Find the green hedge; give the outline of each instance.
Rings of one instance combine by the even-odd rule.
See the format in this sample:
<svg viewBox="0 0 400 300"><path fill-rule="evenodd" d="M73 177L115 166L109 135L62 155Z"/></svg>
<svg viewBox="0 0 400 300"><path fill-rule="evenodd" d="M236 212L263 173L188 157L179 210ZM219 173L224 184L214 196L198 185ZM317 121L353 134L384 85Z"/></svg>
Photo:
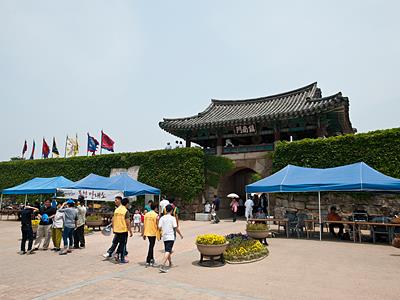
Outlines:
<svg viewBox="0 0 400 300"><path fill-rule="evenodd" d="M0 189L11 187L26 181L35 177L50 177L62 175L74 181L81 179L91 173L93 173L104 176L109 176L112 168L128 168L134 166L141 166L139 172L138 180L147 184L160 188L163 194L179 197L187 201L191 201L204 190L205 182L205 155L201 149L189 148L182 149L149 151L150 152L126 153L112 154L99 156L47 159L4 162L0 163Z"/></svg>
<svg viewBox="0 0 400 300"><path fill-rule="evenodd" d="M294 142L280 142L276 145L276 149L273 158L273 171L275 172L290 164L306 167L325 168L338 166L362 161L374 168L385 174L393 177L400 178L400 128L394 128L396 129L382 130L359 134L334 137L323 139L306 139Z"/></svg>

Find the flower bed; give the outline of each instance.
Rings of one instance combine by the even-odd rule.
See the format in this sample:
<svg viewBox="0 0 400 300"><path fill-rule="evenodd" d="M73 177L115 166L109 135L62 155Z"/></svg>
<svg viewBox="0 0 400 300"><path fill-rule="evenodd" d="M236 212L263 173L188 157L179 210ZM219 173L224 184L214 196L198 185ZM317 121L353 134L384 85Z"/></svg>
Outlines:
<svg viewBox="0 0 400 300"><path fill-rule="evenodd" d="M269 252L266 246L261 243L260 241L252 239L247 235L239 234L231 234L225 237L229 244L224 253L225 260L229 263L243 263L255 261L259 260L266 257Z"/></svg>

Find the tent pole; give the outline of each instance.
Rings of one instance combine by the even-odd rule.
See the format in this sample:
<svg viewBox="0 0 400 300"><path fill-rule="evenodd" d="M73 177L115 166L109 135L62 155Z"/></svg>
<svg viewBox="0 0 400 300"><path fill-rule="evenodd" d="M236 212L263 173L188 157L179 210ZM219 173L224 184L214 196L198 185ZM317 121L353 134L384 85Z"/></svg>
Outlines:
<svg viewBox="0 0 400 300"><path fill-rule="evenodd" d="M319 216L320 232L320 242L322 239L322 233L323 227L321 215L321 198L320 191L318 191L318 202L319 212Z"/></svg>
<svg viewBox="0 0 400 300"><path fill-rule="evenodd" d="M25 196L25 202L24 206L28 205L27 204L27 193Z"/></svg>
<svg viewBox="0 0 400 300"><path fill-rule="evenodd" d="M0 199L0 211L2 207L3 198L3 194L1 194Z"/></svg>
<svg viewBox="0 0 400 300"><path fill-rule="evenodd" d="M270 217L270 196L268 192L267 194L267 200L268 210L267 208L268 217Z"/></svg>

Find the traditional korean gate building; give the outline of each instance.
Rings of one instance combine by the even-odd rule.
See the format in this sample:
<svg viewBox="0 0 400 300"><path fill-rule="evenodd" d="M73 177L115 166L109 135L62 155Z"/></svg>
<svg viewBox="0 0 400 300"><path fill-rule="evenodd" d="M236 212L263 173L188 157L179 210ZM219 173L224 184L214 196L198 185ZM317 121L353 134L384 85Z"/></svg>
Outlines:
<svg viewBox="0 0 400 300"><path fill-rule="evenodd" d="M201 146L208 154L221 155L231 158L236 163L236 169L225 177L220 184L217 192L222 196L234 191L243 197L244 187L249 181L251 174L256 172L264 176L269 175L271 168L271 162L265 154L274 150L274 142L281 140L298 140L306 138L326 137L351 133L355 132L349 119L349 100L339 92L324 98L316 82L309 85L284 93L252 99L232 100L212 100L210 105L202 112L190 117L171 119L165 119L158 124L164 130L186 141L186 146L190 147L192 142ZM210 190L208 197L215 191Z"/></svg>

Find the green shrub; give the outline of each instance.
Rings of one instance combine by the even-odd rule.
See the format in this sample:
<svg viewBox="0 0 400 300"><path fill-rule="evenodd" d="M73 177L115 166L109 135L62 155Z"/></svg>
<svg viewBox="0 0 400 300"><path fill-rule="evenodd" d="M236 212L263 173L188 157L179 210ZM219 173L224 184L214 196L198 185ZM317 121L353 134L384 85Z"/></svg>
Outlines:
<svg viewBox="0 0 400 300"><path fill-rule="evenodd" d="M98 215L90 215L86 217L86 221L97 221L102 220L102 216Z"/></svg>
<svg viewBox="0 0 400 300"><path fill-rule="evenodd" d="M103 176L109 176L112 168L129 168L133 166L140 166L138 180L149 185L159 188L164 194L181 198L185 202L190 202L203 192L207 182L216 186L220 177L233 168L233 162L227 158L205 155L202 149L194 148L182 148L182 149L147 151L149 152L123 153L84 157L61 158L0 162L0 190L20 184L35 177L46 177L63 176L74 181L79 180L91 173Z"/></svg>
<svg viewBox="0 0 400 300"><path fill-rule="evenodd" d="M334 167L363 161L372 167L385 174L394 177L400 178L400 127L394 129L374 131L367 133L345 135L323 139L305 139L300 141L290 142L278 142L273 156L273 171L275 172L290 164L305 167L323 168Z"/></svg>

